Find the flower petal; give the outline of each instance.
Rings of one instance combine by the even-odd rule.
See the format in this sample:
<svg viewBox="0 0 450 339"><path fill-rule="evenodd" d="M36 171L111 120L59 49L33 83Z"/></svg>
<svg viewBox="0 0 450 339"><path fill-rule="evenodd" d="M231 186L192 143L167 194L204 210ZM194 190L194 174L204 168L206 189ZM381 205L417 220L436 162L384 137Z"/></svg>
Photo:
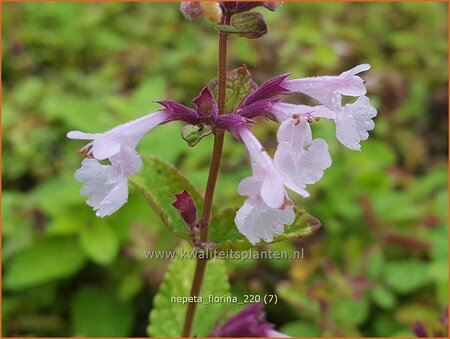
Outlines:
<svg viewBox="0 0 450 339"><path fill-rule="evenodd" d="M238 186L238 193L241 195L253 196L257 196L259 194L261 187L261 182L258 178L254 176L250 176L245 178L241 180Z"/></svg>
<svg viewBox="0 0 450 339"><path fill-rule="evenodd" d="M236 132L246 146L250 156L253 172L252 179L248 179L246 184L240 184L240 191L250 191L248 182L252 182L253 186L258 188L261 198L271 207L278 208L284 205L287 195L284 189L284 185L281 176L276 169L272 160L256 138L247 127L241 127ZM253 190L253 194L249 195L249 197L255 197L256 195Z"/></svg>
<svg viewBox="0 0 450 339"><path fill-rule="evenodd" d="M135 149L130 147L127 145L121 145L121 151L115 155L109 158L111 162L113 171L117 175L130 175L139 172L142 166L142 160L139 154Z"/></svg>
<svg viewBox="0 0 450 339"><path fill-rule="evenodd" d="M303 116L310 118L316 118L335 119L336 114L332 111L326 107L322 105L313 106L301 105L289 104L291 103L278 102L280 103L274 103L271 108L272 112L280 123L285 120L293 117L294 115Z"/></svg>
<svg viewBox="0 0 450 339"><path fill-rule="evenodd" d="M327 76L306 78L287 80L282 85L293 92L298 92L303 93L314 98L329 108L333 108L333 93L336 92L348 96L360 96L365 94L366 90L363 79L356 75L358 73L366 70L370 68L370 65L364 64L356 67L337 76Z"/></svg>
<svg viewBox="0 0 450 339"><path fill-rule="evenodd" d="M343 107L341 112L338 113L336 120L336 137L342 144L351 149L358 150L361 148L360 141L367 139L369 135L367 131L374 129L374 123L372 119L377 115L376 109L371 105L369 99L365 96L362 97L358 98L356 102L352 104L348 104Z"/></svg>
<svg viewBox="0 0 450 339"><path fill-rule="evenodd" d="M272 242L274 236L282 234L284 230L284 224L291 225L295 219L295 215L292 204L287 206L282 210L277 208L272 208L266 205L262 199L257 198L255 199L247 199L241 208L236 212L235 222L239 231L254 245L263 239L266 242Z"/></svg>
<svg viewBox="0 0 450 339"><path fill-rule="evenodd" d="M349 70L341 73L340 76L349 76L355 75L362 72L367 71L371 68L371 65L369 64L360 64Z"/></svg>
<svg viewBox="0 0 450 339"><path fill-rule="evenodd" d="M164 122L169 118L169 114L164 109L147 115L129 122L119 125L112 129L102 134L95 139L93 144L92 151L95 158L101 160L111 157L120 152L122 145L126 145L131 148L135 148L142 137L156 126Z"/></svg>
<svg viewBox="0 0 450 339"><path fill-rule="evenodd" d="M119 209L127 202L128 198L128 186L127 177L123 177L117 181L115 185L111 191L102 201L95 214L99 217L103 217L111 214L115 212Z"/></svg>
<svg viewBox="0 0 450 339"><path fill-rule="evenodd" d="M79 131L70 131L67 133L67 137L70 139L85 140L93 140L101 135L101 133L86 133Z"/></svg>
<svg viewBox="0 0 450 339"><path fill-rule="evenodd" d="M96 212L96 215L102 217L113 213L126 203L128 196L128 192L127 177L122 175L118 176L114 175L110 165L102 165L95 159L84 159L81 168L75 172L75 178L84 183L80 191L82 195L88 196L87 203L89 206L93 207Z"/></svg>
<svg viewBox="0 0 450 339"><path fill-rule="evenodd" d="M279 143L275 156L274 161L277 168L282 175L286 186L304 197L308 197L309 193L305 189L306 185L315 183L322 177L325 169L331 166L331 158L329 154L327 143L322 139L312 139L311 129L308 122L303 119L298 123L293 120L287 120L281 124L277 136Z"/></svg>

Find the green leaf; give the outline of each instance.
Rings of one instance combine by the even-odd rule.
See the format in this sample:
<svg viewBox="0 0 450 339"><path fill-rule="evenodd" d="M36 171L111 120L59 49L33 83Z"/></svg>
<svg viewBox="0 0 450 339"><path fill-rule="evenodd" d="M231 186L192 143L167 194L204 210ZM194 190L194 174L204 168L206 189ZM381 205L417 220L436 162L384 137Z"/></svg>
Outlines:
<svg viewBox="0 0 450 339"><path fill-rule="evenodd" d="M84 250L94 262L105 265L111 263L116 257L119 250L119 242L116 235L109 225L105 224L102 220L95 220L93 224L87 225L84 226L81 231L81 244Z"/></svg>
<svg viewBox="0 0 450 339"><path fill-rule="evenodd" d="M289 322L280 328L280 332L289 336L294 337L302 338L311 337L320 337L320 331L317 327L313 322L304 320Z"/></svg>
<svg viewBox="0 0 450 339"><path fill-rule="evenodd" d="M242 100L249 92L254 90L259 86L254 82L251 74L245 65L231 71L227 73L226 93L225 112L230 113L234 111ZM217 99L218 93L218 82L217 77L211 81L208 87Z"/></svg>
<svg viewBox="0 0 450 339"><path fill-rule="evenodd" d="M301 311L303 314L314 317L318 317L321 316L321 310L319 304L316 300L312 300L307 293L307 286L304 284L300 284L292 282L281 282L277 287L276 291L279 296L288 304Z"/></svg>
<svg viewBox="0 0 450 339"><path fill-rule="evenodd" d="M390 309L395 306L396 301L395 294L394 294L388 289L382 285L381 284L377 284L370 290L372 298L381 308L386 309Z"/></svg>
<svg viewBox="0 0 450 339"><path fill-rule="evenodd" d="M193 147L197 145L203 138L211 134L213 132L212 131L211 127L204 125L190 125L188 124L183 126L180 133L183 140L185 140L187 144L191 147Z"/></svg>
<svg viewBox="0 0 450 339"><path fill-rule="evenodd" d="M143 286L143 278L140 272L134 271L136 272L130 272L126 274L122 275L122 277L119 283L117 288L117 292L118 298L122 301L128 301L130 300L139 293Z"/></svg>
<svg viewBox="0 0 450 339"><path fill-rule="evenodd" d="M7 271L3 282L5 288L17 290L58 279L69 277L76 273L84 264L86 260L85 255L79 246L77 237L71 236L69 237L53 237L41 240L28 247L18 254Z"/></svg>
<svg viewBox="0 0 450 339"><path fill-rule="evenodd" d="M84 200L79 193L80 189L80 184L74 179L73 172L65 172L56 177L53 177L37 187L32 193L31 195L33 202L47 214L51 216L55 216L65 214L69 206L79 203Z"/></svg>
<svg viewBox="0 0 450 339"><path fill-rule="evenodd" d="M400 294L406 294L424 286L430 282L430 277L428 265L427 263L419 261L412 260L410 261L397 261L388 263L386 267L386 280L387 284Z"/></svg>
<svg viewBox="0 0 450 339"><path fill-rule="evenodd" d="M379 247L375 247L369 252L369 256L368 256L366 268L368 277L374 279L382 275L384 266L384 257L382 252L380 248Z"/></svg>
<svg viewBox="0 0 450 339"><path fill-rule="evenodd" d="M254 247L238 230L234 221L235 215L238 208L229 208L224 210L221 214L214 216L211 221L209 229L209 239L217 244L213 247L217 250L235 249L244 250ZM302 209L295 208L296 215L296 219L292 225L285 226L283 235L275 236L273 242L278 242L300 237L305 237L312 234L319 229L321 225L319 220L308 214ZM266 244L263 240L260 244Z"/></svg>
<svg viewBox="0 0 450 339"><path fill-rule="evenodd" d="M131 334L131 330L133 325L134 311L131 306L131 304L120 302L112 292L103 288L89 287L84 287L77 291L72 303L71 316L73 336L94 337L127 337Z"/></svg>
<svg viewBox="0 0 450 339"><path fill-rule="evenodd" d="M175 194L185 190L189 192L196 204L197 209L201 206L202 196L195 188L174 166L162 159L157 157L143 157L143 167L140 173L130 178L130 182L140 191L144 194L144 196L150 205L160 217L164 223L173 233L182 238L189 239L189 230L178 211L172 204L175 200ZM197 215L200 215L201 211L197 210Z"/></svg>
<svg viewBox="0 0 450 339"><path fill-rule="evenodd" d="M330 308L330 317L337 321L345 324L354 325L358 325L364 322L368 315L369 310L369 306L366 298L363 298L359 300L351 299L340 299L333 303Z"/></svg>
<svg viewBox="0 0 450 339"><path fill-rule="evenodd" d="M148 332L151 337L171 337L173 338L181 336L188 303L175 302L172 298L189 296L195 268L195 260L178 258L173 260L169 267L158 293L154 299L154 306L150 314L150 323L148 327ZM198 337L205 337L209 335L217 321L227 307L227 303L222 302L214 303L208 303L208 296L211 295L218 297L228 296L230 295L226 269L224 262L219 260L208 260L200 295L203 301L197 304L196 312L191 335Z"/></svg>

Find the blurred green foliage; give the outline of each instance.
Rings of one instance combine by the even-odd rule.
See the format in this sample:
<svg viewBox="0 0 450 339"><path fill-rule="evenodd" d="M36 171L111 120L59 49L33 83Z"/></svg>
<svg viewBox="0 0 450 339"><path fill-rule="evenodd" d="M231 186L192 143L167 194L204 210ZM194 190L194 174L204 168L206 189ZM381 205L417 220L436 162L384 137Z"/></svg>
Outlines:
<svg viewBox="0 0 450 339"><path fill-rule="evenodd" d="M144 259L144 251L175 249L178 243L136 190L131 190L129 203L111 217L97 219L79 194L80 185L72 178L82 159L75 153L83 144L65 139L68 130L99 132L157 109L154 100L167 98L187 104L216 75L217 43L213 25L203 20L193 23L183 20L175 3L4 3L2 12L3 64L2 140L3 150L2 242L3 280L3 336L145 336L153 299L169 262ZM281 331L294 336L411 336L411 325L419 319L432 329L448 300L447 83L447 3L287 3L274 13L263 10L270 33L258 41L232 37L230 48L230 68L246 64L258 83L278 74L292 71L295 77L339 73L361 63L372 63L372 69L366 76L369 94L379 111L374 132L358 153L346 150L334 140L334 127L325 121L313 124L314 135L328 138L334 164L319 183L311 187L311 198L296 203L321 220L323 228L311 238L270 245L272 249L291 251L305 247L305 259L294 261L231 261L227 264L234 295L276 293L281 302L267 306L268 317ZM192 149L178 137L181 125L171 124L152 130L139 147L141 154L158 155L175 164L202 192L206 182L212 138L206 138ZM215 213L243 202L236 191L238 181L250 173L245 149L228 135L216 196ZM274 150L276 125L268 122L253 128L269 151Z"/></svg>

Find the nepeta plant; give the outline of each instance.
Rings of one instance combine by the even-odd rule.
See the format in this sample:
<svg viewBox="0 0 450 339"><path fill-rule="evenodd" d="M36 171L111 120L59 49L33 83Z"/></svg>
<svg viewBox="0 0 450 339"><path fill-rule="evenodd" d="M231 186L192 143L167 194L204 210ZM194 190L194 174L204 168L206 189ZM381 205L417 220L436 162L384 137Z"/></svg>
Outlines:
<svg viewBox="0 0 450 339"><path fill-rule="evenodd" d="M159 197L162 189L148 184L158 179L148 177L156 174L142 173L141 179L132 181L145 193L148 200L175 234L190 241L192 246L199 252L212 248L220 250L249 248L263 242L268 243L306 235L314 230L313 220L296 208L288 194L288 189L305 198L309 196L307 186L321 179L325 171L332 163L326 140L313 137L311 127L313 121L333 120L336 126L336 139L349 149L359 150L361 141L368 138L368 131L374 128L373 118L378 114L366 96L365 82L358 74L369 69L371 65L363 64L339 75L296 79L287 74L280 75L257 86L245 66L227 73L227 47L230 34L252 39L261 37L267 33L267 26L261 13L250 11L258 5L274 11L281 3L269 2L187 2L181 4L181 11L187 19L194 20L204 16L219 24L215 28L219 31L218 52L218 76L193 99L193 108L168 100L159 100L160 110L102 133L68 132L68 138L91 141L80 150L86 157L74 177L84 183L80 193L88 197L87 202L101 218L115 212L127 202L129 177L141 171L144 162L136 150L139 141L154 127L174 121L185 122L181 135L190 146L195 146L203 137L213 134L214 146L211 158L210 170L204 197L200 197L185 179L173 187L172 179L158 181L162 185L167 184L171 195ZM221 160L225 132L231 132L236 140L247 147L253 174L242 180L237 188L239 194L246 197L244 204L233 213L234 224L225 216L217 217L216 224L210 224L214 192ZM251 131L253 124L279 123L277 135L278 146L272 159ZM190 297L199 296L208 259L198 257ZM316 106L291 104L280 98L293 93L303 93L318 101ZM197 304L191 301L185 311L182 336L190 336ZM212 333L212 328L202 335L228 333L225 328L216 327ZM343 96L356 97L356 102L342 105ZM145 166L168 166L148 159ZM229 227L231 231L221 232L216 227ZM257 311L242 311L254 318ZM215 231L208 237L208 229ZM197 217L197 207L202 213Z"/></svg>

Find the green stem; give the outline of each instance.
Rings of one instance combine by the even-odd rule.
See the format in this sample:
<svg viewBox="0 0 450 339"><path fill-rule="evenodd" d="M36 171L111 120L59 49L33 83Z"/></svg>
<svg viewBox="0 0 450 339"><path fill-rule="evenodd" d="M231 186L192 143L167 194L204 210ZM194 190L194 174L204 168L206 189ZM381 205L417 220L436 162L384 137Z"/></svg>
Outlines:
<svg viewBox="0 0 450 339"><path fill-rule="evenodd" d="M213 151L203 205L202 216L200 223L201 227L200 240L205 243L208 239L208 228L211 216L214 193L220 167L222 155L224 139L224 130L215 130ZM227 62L228 34L219 32L219 48L218 71L218 114L225 114L226 84ZM207 263L207 259L197 258L196 266L190 296L193 297L199 296L202 284ZM188 304L182 335L182 337L190 337L197 304L193 302ZM224 14L223 25L228 23L228 19Z"/></svg>

